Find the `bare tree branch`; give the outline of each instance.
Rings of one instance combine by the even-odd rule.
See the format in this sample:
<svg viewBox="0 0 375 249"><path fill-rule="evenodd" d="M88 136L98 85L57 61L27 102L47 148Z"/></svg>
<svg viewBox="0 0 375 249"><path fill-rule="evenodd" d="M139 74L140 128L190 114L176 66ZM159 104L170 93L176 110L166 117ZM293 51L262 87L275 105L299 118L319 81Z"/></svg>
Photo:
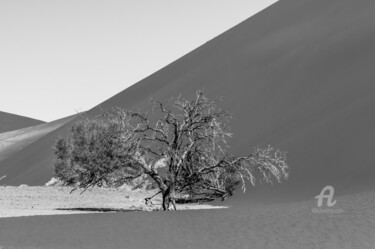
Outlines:
<svg viewBox="0 0 375 249"><path fill-rule="evenodd" d="M197 91L194 99L188 100L180 96L173 98L167 103L151 100L152 109L143 113L131 111L120 107L113 108L109 111L104 111L103 115L94 120L85 117L81 123L72 128L72 136L58 141L55 147L57 162L55 166L55 175L68 185L73 185L85 189L95 186L119 184L146 174L156 183L162 196L164 209L175 208L176 200L183 201L180 196L191 201L203 200L224 199L231 195L239 184L245 192L247 183L255 184L257 178L267 183L272 183L274 179L278 182L288 178L288 166L286 162L286 153L274 149L270 146L263 148L257 148L246 156L235 156L228 153L229 147L227 140L231 138L232 134L229 128L230 113L221 109L217 105L217 99L211 99L205 96L202 91ZM165 169L161 171L156 169L156 164L163 160ZM150 201L152 197L146 198L146 202Z"/></svg>

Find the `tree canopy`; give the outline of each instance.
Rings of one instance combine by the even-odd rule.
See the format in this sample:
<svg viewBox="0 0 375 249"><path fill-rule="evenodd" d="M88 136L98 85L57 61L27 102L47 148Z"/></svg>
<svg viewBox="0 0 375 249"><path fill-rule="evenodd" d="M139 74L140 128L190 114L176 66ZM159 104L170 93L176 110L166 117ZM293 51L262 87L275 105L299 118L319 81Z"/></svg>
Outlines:
<svg viewBox="0 0 375 249"><path fill-rule="evenodd" d="M286 153L269 146L265 148L258 147L245 156L232 155L229 151L228 141L232 136L229 125L231 114L219 108L217 104L218 100L206 97L202 91L197 91L195 98L188 100L180 96L172 99L167 103L151 100L152 108L144 112L137 112L118 107L112 109L93 119L85 118L73 126L71 133L68 137L58 139L54 149L57 159L54 169L54 175L68 185L86 189L93 186L118 186L132 180L146 175L153 180L162 195L163 202L162 206L163 210L176 209L175 201L207 201L231 196L238 185L245 191L247 182L255 186L256 178L271 184L274 180L278 182L288 178L288 166L286 162ZM145 202L150 202L152 198L147 198ZM159 168L162 163L165 167Z"/></svg>

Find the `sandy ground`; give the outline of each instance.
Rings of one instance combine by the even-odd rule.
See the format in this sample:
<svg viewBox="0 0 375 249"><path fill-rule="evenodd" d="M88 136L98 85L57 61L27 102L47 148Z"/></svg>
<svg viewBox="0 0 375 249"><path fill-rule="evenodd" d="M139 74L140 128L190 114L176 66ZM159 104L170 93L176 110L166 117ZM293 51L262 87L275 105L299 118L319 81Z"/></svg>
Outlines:
<svg viewBox="0 0 375 249"><path fill-rule="evenodd" d="M324 206L321 213L315 213L311 210L317 207L316 200L280 204L254 205L247 202L239 202L227 209L179 211L173 212L139 212L45 216L5 218L0 219L0 248L5 249L42 249L53 248L57 249L80 248L102 249L121 248L138 248L145 249L152 248L175 249L179 248L236 249L240 248L253 249L263 248L268 249L367 249L375 249L375 191L352 195L335 197L336 205L329 209ZM328 210L338 210L341 212L335 213Z"/></svg>
<svg viewBox="0 0 375 249"><path fill-rule="evenodd" d="M150 207L145 205L144 198L151 196L154 192L139 190L131 191L124 189L89 189L83 194L78 190L70 194L71 188L51 187L31 187L26 186L22 187L0 187L0 217L34 216L35 215L55 215L81 213L92 213L98 212L89 210L100 210L99 212L114 210L148 210L160 208L161 199L157 197L153 200L154 206ZM204 205L178 205L177 209L193 209L220 208L216 206ZM78 208L80 211L73 210Z"/></svg>

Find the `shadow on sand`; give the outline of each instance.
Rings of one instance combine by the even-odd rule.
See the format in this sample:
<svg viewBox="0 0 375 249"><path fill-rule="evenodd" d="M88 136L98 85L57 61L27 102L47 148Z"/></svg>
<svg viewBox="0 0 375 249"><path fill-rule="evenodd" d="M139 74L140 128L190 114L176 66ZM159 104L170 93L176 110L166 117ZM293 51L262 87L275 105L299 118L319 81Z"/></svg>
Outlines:
<svg viewBox="0 0 375 249"><path fill-rule="evenodd" d="M65 211L71 211L94 212L128 212L139 211L143 211L140 209L135 208L133 209L126 209L108 208L98 208L92 207L94 208L88 207L81 207L83 208L77 207L79 208L58 208L54 210Z"/></svg>

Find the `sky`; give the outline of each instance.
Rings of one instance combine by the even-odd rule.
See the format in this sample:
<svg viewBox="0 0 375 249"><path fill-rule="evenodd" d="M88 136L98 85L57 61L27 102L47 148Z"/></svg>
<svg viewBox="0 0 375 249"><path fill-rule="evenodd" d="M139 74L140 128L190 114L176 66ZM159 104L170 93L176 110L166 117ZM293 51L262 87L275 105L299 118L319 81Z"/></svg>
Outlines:
<svg viewBox="0 0 375 249"><path fill-rule="evenodd" d="M90 109L160 69L275 2L276 0L188 0L182 1L168 0L17 0L0 0L0 111L12 113L47 121L51 121Z"/></svg>

